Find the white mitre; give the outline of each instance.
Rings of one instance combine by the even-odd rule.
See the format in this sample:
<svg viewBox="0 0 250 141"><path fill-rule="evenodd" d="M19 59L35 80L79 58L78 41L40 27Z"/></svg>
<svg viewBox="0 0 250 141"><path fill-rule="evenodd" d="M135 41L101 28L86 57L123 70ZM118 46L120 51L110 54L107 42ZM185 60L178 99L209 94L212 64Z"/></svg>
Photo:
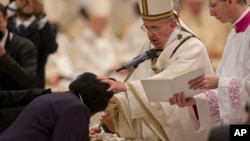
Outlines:
<svg viewBox="0 0 250 141"><path fill-rule="evenodd" d="M87 4L89 0L44 0L44 8L49 21L56 24L60 27L64 27L71 23L75 18L79 16L80 9L86 4Z"/></svg>
<svg viewBox="0 0 250 141"><path fill-rule="evenodd" d="M86 6L87 13L88 13L90 17L108 17L110 14L111 9L111 5L110 0L90 0L88 4Z"/></svg>
<svg viewBox="0 0 250 141"><path fill-rule="evenodd" d="M142 19L144 20L153 21L162 19L167 18L173 15L174 11L173 5L173 1L171 0L139 0L139 5L140 11L142 15Z"/></svg>

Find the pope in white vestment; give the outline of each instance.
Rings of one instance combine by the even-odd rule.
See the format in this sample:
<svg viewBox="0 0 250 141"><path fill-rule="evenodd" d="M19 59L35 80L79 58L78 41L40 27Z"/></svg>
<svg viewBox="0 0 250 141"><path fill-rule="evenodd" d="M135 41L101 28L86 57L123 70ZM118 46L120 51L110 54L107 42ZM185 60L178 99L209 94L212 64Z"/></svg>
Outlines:
<svg viewBox="0 0 250 141"><path fill-rule="evenodd" d="M194 131L192 125L189 121L189 116L187 107L182 109L176 106L170 106L167 99L162 102L149 102L140 81L144 79L157 79L172 78L184 71L190 70L198 68L202 68L206 74L214 74L208 54L204 45L191 33L187 30L183 24L178 22L170 36L162 48L162 52L158 52L159 55L156 61L151 60L147 60L139 65L134 71L128 81L125 83L126 87L126 93L120 93L115 95L116 104L111 106L115 107L111 113L115 127L117 133L122 137L135 139L139 139L171 141L205 141L207 138L207 130L196 134ZM142 10L142 5L148 8L155 8L162 12L165 12L161 8L165 9L169 7L168 11L173 12L172 10L173 5L171 0L148 1L140 0L139 3ZM156 47L148 40L143 46L141 52L141 53ZM153 17L147 16L143 18L151 18ZM160 7L164 3L166 4Z"/></svg>
<svg viewBox="0 0 250 141"><path fill-rule="evenodd" d="M245 102L249 99L250 93L250 25L250 8L248 7L244 12L237 20L233 25L233 28L228 37L222 60L218 68L217 72L217 76L219 76L218 89L210 90L202 94L195 96L196 104L199 120L197 118L192 108L190 108L190 113L194 124L197 131L202 130L210 126L214 123L219 122L223 124L240 124L244 114L244 106Z"/></svg>

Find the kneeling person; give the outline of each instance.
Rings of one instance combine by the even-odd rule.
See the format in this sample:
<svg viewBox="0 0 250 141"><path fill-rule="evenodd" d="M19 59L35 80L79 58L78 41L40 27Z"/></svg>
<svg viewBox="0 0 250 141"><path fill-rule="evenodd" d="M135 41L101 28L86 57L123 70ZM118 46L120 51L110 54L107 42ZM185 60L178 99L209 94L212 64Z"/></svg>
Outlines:
<svg viewBox="0 0 250 141"><path fill-rule="evenodd" d="M108 86L107 84L100 82L97 78L97 76L91 73L83 73L76 78L69 86L69 91L61 92L57 94L53 94L41 96L33 100L24 110L18 117L14 123L4 132L0 136L0 141L87 141L89 138L89 123L91 115L104 110L107 106L109 99L113 96L113 92L107 92Z"/></svg>

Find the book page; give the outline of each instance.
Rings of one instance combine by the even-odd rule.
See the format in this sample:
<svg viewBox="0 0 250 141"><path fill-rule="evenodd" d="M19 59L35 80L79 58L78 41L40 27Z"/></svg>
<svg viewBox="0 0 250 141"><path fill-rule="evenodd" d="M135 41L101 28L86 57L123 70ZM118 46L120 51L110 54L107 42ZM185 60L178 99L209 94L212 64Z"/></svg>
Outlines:
<svg viewBox="0 0 250 141"><path fill-rule="evenodd" d="M193 90L189 89L189 87L188 82L191 80L201 76L204 75L203 69L201 68L191 71L181 74L173 79L169 79L151 80L141 80L142 85L147 96L149 101L152 102L168 102L170 98L172 98L175 93L180 92L184 92L185 97L190 97L205 91L206 90Z"/></svg>
<svg viewBox="0 0 250 141"><path fill-rule="evenodd" d="M162 80L141 80L142 85L146 94L148 98L149 102L165 102L169 100L174 92L173 90L176 89L174 85L172 84L171 83L175 82L174 81L170 79L166 79Z"/></svg>
<svg viewBox="0 0 250 141"><path fill-rule="evenodd" d="M191 97L197 94L204 92L206 90L199 90L201 89L194 90L190 89L189 86L188 82L191 80L192 80L205 74L204 73L204 72L202 68L199 68L183 74L174 78L174 81L177 88L177 90L175 90L175 93L180 92L184 92L184 94L186 98Z"/></svg>

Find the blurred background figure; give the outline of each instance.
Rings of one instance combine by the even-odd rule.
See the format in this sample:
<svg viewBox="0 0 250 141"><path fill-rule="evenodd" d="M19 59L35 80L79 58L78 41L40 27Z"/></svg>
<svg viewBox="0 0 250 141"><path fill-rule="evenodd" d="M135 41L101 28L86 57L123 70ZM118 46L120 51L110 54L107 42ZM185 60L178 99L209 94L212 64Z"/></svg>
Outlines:
<svg viewBox="0 0 250 141"><path fill-rule="evenodd" d="M49 1L45 1L45 4L52 5L57 4L61 5L61 11L60 8L58 14L53 12L54 7L48 8L48 13L51 9L51 13L55 16L51 16L52 20L58 27L60 31L59 31L57 40L60 47L57 53L51 57L49 61L52 64L48 68L48 79L56 88L61 89L65 89L68 84L75 76L81 72L87 71L95 73L101 76L111 76L115 69L118 63L117 51L115 49L113 32L109 26L108 21L111 5L109 0L93 0L84 2L77 0L67 2L69 1L55 1L51 2ZM84 17L82 13L84 9ZM78 4L81 2L82 5ZM71 11L67 12L64 11Z"/></svg>
<svg viewBox="0 0 250 141"><path fill-rule="evenodd" d="M7 28L7 24L8 20L7 13L4 6L0 3L0 90L20 90L32 88L36 76L37 56L37 50L34 44L29 40L12 33Z"/></svg>
<svg viewBox="0 0 250 141"><path fill-rule="evenodd" d="M85 20L80 13L80 11L83 6L85 10L85 2L82 6L79 0L70 0L72 1L64 0L55 0L51 1L49 0L45 0L44 3L46 12L48 16L49 21L50 21L58 28L57 40L59 47L57 53L51 56L48 61L48 65L46 68L47 73L46 78L46 82L47 87L51 87L55 90L61 90L67 88L68 83L70 82L79 70L77 67L85 66L82 61L81 48L84 44L80 44L83 39L80 34L83 28L84 29L86 25ZM57 6L57 10L54 9L56 4ZM75 43L78 41L80 43Z"/></svg>
<svg viewBox="0 0 250 141"><path fill-rule="evenodd" d="M127 30L131 24L135 21L136 17L135 16L134 9L133 5L137 3L137 1L134 2L134 0L110 0L112 5L110 15L110 23L112 26L114 32L116 36L120 39L122 39L127 31Z"/></svg>
<svg viewBox="0 0 250 141"><path fill-rule="evenodd" d="M45 86L45 69L47 61L48 56L56 51L58 47L56 41L56 29L48 22L46 14L44 11L44 4L43 0L14 0L7 8L7 10L11 12L8 22L8 29L13 32L32 41L35 45L38 50L37 63L36 80L33 87L38 88L44 88Z"/></svg>
<svg viewBox="0 0 250 141"><path fill-rule="evenodd" d="M140 51L140 48L143 42L147 39L147 35L140 28L143 24L140 14L139 8L137 0L111 0L112 2L112 6L110 18L110 23L114 32L114 34L118 41L117 49L119 54L119 58L121 63L124 63L132 59L136 56L137 56Z"/></svg>
<svg viewBox="0 0 250 141"><path fill-rule="evenodd" d="M146 35L140 28L142 24L138 7L136 0L105 0L101 1L95 0L75 0L70 2L60 1L56 1L50 2L45 0L46 10L50 21L56 25L60 31L59 31L57 40L60 47L57 53L51 57L49 62L47 80L48 84L56 89L60 89L66 86L69 81L78 73L84 71L90 71L102 76L114 77L122 81L127 73L127 71L115 72L116 69L126 62L133 59L140 51L140 46L146 39ZM53 5L58 5L55 13ZM72 7L68 7L68 5L72 5ZM83 64L85 65L78 65Z"/></svg>
<svg viewBox="0 0 250 141"><path fill-rule="evenodd" d="M174 0L178 2L179 2L180 9L179 11L179 15L184 22L205 45L207 49L211 59L214 69L216 69L219 62L220 62L228 34L231 28L231 26L230 25L226 26L225 25L221 23L209 14L209 10L207 1L203 0Z"/></svg>
<svg viewBox="0 0 250 141"><path fill-rule="evenodd" d="M84 53L85 66L84 70L87 70L92 71L100 75L105 76L109 76L113 73L115 68L119 61L117 49L118 44L116 44L116 39L113 33L114 33L110 25L109 20L111 9L111 5L112 7L110 0L91 0L86 7L87 19L87 26L88 27L83 30L82 31L82 35L84 40L86 44L82 47L84 50L85 55Z"/></svg>
<svg viewBox="0 0 250 141"><path fill-rule="evenodd" d="M10 0L0 0L0 4L1 3L5 6L7 6L9 4Z"/></svg>

